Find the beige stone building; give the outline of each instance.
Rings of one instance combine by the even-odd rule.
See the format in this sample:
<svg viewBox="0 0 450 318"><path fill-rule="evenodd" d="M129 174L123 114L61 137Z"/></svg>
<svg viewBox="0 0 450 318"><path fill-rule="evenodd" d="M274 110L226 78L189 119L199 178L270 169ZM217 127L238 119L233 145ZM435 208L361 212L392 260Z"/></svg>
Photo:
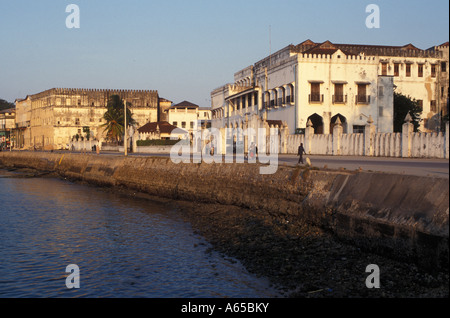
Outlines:
<svg viewBox="0 0 450 318"><path fill-rule="evenodd" d="M33 95L28 95L25 99L16 100L16 132L17 144L18 148L59 149L65 149L73 138L78 135L84 138L88 137L98 140L103 140L105 136L102 126L105 122L103 118L109 96L118 95L132 105L131 110L136 121L136 127L142 126L149 122L158 121L163 114L162 110L170 107L171 102L158 96L158 92L154 90L122 90L53 88Z"/></svg>
<svg viewBox="0 0 450 318"><path fill-rule="evenodd" d="M15 111L14 107L9 109L1 110L0 113L0 147L6 148L7 147L9 148L11 144L14 147L15 140L13 132L15 127Z"/></svg>

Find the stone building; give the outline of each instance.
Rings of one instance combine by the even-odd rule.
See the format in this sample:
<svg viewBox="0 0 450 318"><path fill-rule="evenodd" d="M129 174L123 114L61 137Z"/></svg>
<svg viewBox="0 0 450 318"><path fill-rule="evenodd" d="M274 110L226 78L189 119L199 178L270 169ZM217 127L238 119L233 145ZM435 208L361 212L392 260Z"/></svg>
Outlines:
<svg viewBox="0 0 450 318"><path fill-rule="evenodd" d="M149 122L158 121L162 114L161 110L171 106L171 102L158 96L158 92L154 90L121 90L53 88L34 95L30 95L23 99L16 100L16 134L19 148L64 149L76 135L86 138L101 140L105 138L105 134L101 125L105 123L103 117L109 97L113 95L118 95L132 105L130 108L137 123L137 128Z"/></svg>
<svg viewBox="0 0 450 318"><path fill-rule="evenodd" d="M0 148L10 147L11 144L14 147L15 140L13 132L15 127L15 111L14 107L9 109L5 109L0 111Z"/></svg>
<svg viewBox="0 0 450 318"><path fill-rule="evenodd" d="M440 87L445 85L441 79L446 77L448 82L447 69L442 69L443 62L448 63L448 53L445 57L445 45L437 47L433 50L421 50L410 44L405 46L389 46L334 44L329 41L318 43L308 40L298 45L290 45L234 74L234 83L225 85L216 89L211 92L212 113L212 126L218 128L245 128L245 118L256 116L270 120L278 120L288 125L290 134L303 132L310 120L316 134L328 134L333 132L333 127L339 118L345 133L361 132L369 118L373 118L378 132L393 132L393 93L395 89L420 101L423 107L423 121L421 125L422 130L432 130L437 128L427 120L439 113L441 103L439 102Z"/></svg>

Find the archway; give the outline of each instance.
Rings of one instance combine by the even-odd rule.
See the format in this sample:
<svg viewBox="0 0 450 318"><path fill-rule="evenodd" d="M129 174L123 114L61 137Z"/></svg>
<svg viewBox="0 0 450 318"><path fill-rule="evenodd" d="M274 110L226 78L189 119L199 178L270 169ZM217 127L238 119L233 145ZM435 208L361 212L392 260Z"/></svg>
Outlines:
<svg viewBox="0 0 450 318"><path fill-rule="evenodd" d="M336 114L338 115L333 116L330 121L330 134L333 134L333 129L336 124L337 118L339 118L341 122L341 124L343 128L343 133L347 133L347 124L346 117L340 114Z"/></svg>
<svg viewBox="0 0 450 318"><path fill-rule="evenodd" d="M323 134L324 129L323 124L323 118L319 115L315 113L309 117L308 118L307 122L310 120L314 129L314 133L317 134Z"/></svg>

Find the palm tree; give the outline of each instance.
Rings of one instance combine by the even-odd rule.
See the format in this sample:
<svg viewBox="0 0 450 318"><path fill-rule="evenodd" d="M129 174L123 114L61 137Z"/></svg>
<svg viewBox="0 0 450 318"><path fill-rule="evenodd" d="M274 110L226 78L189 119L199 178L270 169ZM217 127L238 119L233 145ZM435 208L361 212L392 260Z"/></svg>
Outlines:
<svg viewBox="0 0 450 318"><path fill-rule="evenodd" d="M118 95L112 95L109 99L107 105L107 110L103 117L106 121L106 124L101 125L107 133L107 139L117 141L122 140L124 135L124 103ZM134 119L132 118L132 114L129 108L131 105L131 103L127 102L127 111L126 110L127 127L135 123Z"/></svg>

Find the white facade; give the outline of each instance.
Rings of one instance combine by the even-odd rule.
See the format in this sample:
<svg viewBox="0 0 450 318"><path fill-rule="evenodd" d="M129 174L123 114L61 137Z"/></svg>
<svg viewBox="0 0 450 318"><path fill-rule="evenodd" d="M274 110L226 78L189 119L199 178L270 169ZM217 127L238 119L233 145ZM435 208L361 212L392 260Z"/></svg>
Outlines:
<svg viewBox="0 0 450 318"><path fill-rule="evenodd" d="M234 84L228 84L216 89L211 93L212 109L212 126L217 128L226 127L242 127L246 116L266 114L268 120L279 120L287 124L291 134L305 129L308 119L312 121L316 133L330 134L338 117L341 121L345 133L360 132L364 127L368 118L372 116L378 132L388 133L393 131L393 94L395 85L397 90L418 100L423 100L423 118L429 118L437 91L438 76L432 78L430 65L440 65L442 56L436 52L422 51L410 45L402 47L363 46L334 44L329 41L319 44L308 40L296 46L291 45L236 73ZM398 65L415 65L408 76L394 73L394 63ZM418 73L418 65L426 65L421 76L411 76L414 72ZM423 130L428 128L425 120L422 124Z"/></svg>
<svg viewBox="0 0 450 318"><path fill-rule="evenodd" d="M211 119L211 110L208 108L201 108L197 105L186 101L181 102L181 103L174 105L166 110L167 114L168 122L172 125L185 130L192 134L196 131L201 129L203 124L207 124Z"/></svg>

